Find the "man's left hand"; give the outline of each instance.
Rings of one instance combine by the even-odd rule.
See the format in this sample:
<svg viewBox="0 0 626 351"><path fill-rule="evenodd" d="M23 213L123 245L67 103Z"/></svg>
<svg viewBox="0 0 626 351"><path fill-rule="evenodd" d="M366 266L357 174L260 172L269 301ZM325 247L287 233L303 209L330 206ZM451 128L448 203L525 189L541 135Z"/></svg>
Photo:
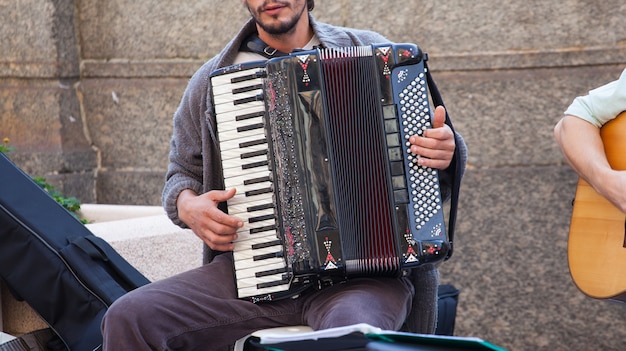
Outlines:
<svg viewBox="0 0 626 351"><path fill-rule="evenodd" d="M449 126L445 124L446 115L444 106L439 106L435 109L432 128L425 130L423 136L414 135L409 140L411 145L410 149L413 154L418 156L417 162L424 167L429 167L442 170L447 168L450 164L454 154L455 147L456 147L454 134Z"/></svg>

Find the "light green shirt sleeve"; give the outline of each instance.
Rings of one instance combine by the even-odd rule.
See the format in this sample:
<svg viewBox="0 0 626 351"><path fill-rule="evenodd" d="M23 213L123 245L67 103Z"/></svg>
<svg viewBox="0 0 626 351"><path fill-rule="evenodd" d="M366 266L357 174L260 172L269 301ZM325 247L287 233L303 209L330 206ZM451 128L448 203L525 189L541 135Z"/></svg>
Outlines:
<svg viewBox="0 0 626 351"><path fill-rule="evenodd" d="M622 112L626 110L626 68L622 73L619 79L608 84L589 91L588 95L577 97L567 109L565 112L566 115L572 115L583 119L591 123L599 128L606 123L614 118Z"/></svg>

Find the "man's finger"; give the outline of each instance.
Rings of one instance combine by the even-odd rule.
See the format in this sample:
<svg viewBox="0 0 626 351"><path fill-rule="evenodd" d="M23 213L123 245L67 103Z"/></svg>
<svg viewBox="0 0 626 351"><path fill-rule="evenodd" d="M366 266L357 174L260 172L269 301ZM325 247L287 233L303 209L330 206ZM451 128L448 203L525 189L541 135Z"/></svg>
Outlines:
<svg viewBox="0 0 626 351"><path fill-rule="evenodd" d="M226 190L220 190L212 191L208 193L211 200L219 202L225 201L231 198L235 195L237 189L233 188L232 189Z"/></svg>
<svg viewBox="0 0 626 351"><path fill-rule="evenodd" d="M439 128L444 126L446 118L446 114L445 109L443 106L437 106L434 113L433 122L433 128Z"/></svg>

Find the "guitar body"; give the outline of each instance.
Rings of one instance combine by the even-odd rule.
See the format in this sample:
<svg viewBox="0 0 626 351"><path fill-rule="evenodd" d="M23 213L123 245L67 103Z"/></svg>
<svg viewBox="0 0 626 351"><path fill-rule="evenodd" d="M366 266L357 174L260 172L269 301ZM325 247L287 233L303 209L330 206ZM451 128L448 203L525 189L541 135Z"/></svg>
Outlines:
<svg viewBox="0 0 626 351"><path fill-rule="evenodd" d="M568 241L568 261L572 279L580 290L587 295L594 298L626 301L626 215L599 194L585 181L580 178L576 191ZM623 112L615 119L604 125L600 131L609 163L613 169L626 170L626 112Z"/></svg>

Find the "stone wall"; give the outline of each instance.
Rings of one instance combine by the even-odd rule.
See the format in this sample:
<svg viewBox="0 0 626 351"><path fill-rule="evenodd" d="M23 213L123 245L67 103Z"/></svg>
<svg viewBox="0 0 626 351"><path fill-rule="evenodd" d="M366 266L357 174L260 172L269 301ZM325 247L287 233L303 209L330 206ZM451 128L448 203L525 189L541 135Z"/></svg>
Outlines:
<svg viewBox="0 0 626 351"><path fill-rule="evenodd" d="M314 14L319 21L379 31L391 40L417 43L429 53L431 68L458 131L463 134L470 150L469 166L462 190L455 256L441 266L442 281L453 283L462 291L456 334L477 336L513 350L621 350L626 333L625 307L584 297L571 282L567 264L567 233L577 177L566 165L551 134L554 125L573 98L617 77L626 64L626 5L622 0L504 1L425 0L421 1L318 0ZM228 41L248 16L240 1L192 1L0 0L0 138L8 137L16 150L10 156L30 174L44 175L70 195L78 196L83 202L159 205L173 115L190 75Z"/></svg>

